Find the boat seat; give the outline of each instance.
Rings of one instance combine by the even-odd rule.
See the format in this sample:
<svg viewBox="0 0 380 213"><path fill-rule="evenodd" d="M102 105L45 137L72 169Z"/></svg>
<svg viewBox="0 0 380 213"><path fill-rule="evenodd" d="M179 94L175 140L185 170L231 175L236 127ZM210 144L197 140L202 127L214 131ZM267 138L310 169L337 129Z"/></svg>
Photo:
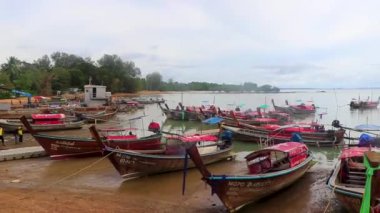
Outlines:
<svg viewBox="0 0 380 213"><path fill-rule="evenodd" d="M353 167L348 167L348 171L346 183L350 183L363 186L365 185L366 179L365 168L360 167L356 167L352 168Z"/></svg>
<svg viewBox="0 0 380 213"><path fill-rule="evenodd" d="M258 158L256 160L248 161L247 164L249 172L249 174L257 174L264 173L268 171L272 168L272 165L270 159L267 157L262 157Z"/></svg>
<svg viewBox="0 0 380 213"><path fill-rule="evenodd" d="M347 180L348 183L352 183L357 185L361 185L364 186L366 181L364 180L356 180L351 179Z"/></svg>
<svg viewBox="0 0 380 213"><path fill-rule="evenodd" d="M278 160L273 161L272 165L274 166L271 169L271 171L277 171L286 169L290 168L290 164L287 158L283 158Z"/></svg>
<svg viewBox="0 0 380 213"><path fill-rule="evenodd" d="M353 188L363 188L363 185L361 184L357 184L351 183L353 184L349 183L344 183L343 186Z"/></svg>
<svg viewBox="0 0 380 213"><path fill-rule="evenodd" d="M366 177L361 175L353 175L349 174L348 177L349 179L360 180L366 180Z"/></svg>
<svg viewBox="0 0 380 213"><path fill-rule="evenodd" d="M366 175L365 172L359 171L349 171L350 174L364 176Z"/></svg>
<svg viewBox="0 0 380 213"><path fill-rule="evenodd" d="M359 162L354 162L350 157L347 162L348 164L348 168L351 170L365 170L365 168L364 164Z"/></svg>

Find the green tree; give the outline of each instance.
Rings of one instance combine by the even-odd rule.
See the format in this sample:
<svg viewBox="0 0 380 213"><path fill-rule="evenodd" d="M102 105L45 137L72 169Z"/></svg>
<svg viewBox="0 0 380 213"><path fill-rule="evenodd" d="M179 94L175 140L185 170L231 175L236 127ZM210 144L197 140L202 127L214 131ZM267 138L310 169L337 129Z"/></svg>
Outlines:
<svg viewBox="0 0 380 213"><path fill-rule="evenodd" d="M52 75L53 79L52 86L53 91L62 91L68 89L70 86L71 77L70 72L66 69L61 67L57 67L52 69Z"/></svg>
<svg viewBox="0 0 380 213"><path fill-rule="evenodd" d="M12 56L8 58L7 62L1 65L1 71L6 73L9 77L10 81L13 82L19 77L21 73L21 69L22 63L20 60L13 56Z"/></svg>
<svg viewBox="0 0 380 213"><path fill-rule="evenodd" d="M154 72L152 73L147 75L146 78L146 84L147 90L161 90L162 78L161 74L158 72Z"/></svg>
<svg viewBox="0 0 380 213"><path fill-rule="evenodd" d="M255 83L249 82L245 82L243 85L244 92L245 91L253 91L257 90L257 84Z"/></svg>
<svg viewBox="0 0 380 213"><path fill-rule="evenodd" d="M50 59L48 55L45 55L43 56L35 61L34 60L34 65L39 69L45 70L46 71L50 71L52 67Z"/></svg>
<svg viewBox="0 0 380 213"><path fill-rule="evenodd" d="M51 57L54 63L54 67L70 68L74 68L81 64L85 62L85 60L81 57L71 54L69 54L61 52L55 52L51 54Z"/></svg>

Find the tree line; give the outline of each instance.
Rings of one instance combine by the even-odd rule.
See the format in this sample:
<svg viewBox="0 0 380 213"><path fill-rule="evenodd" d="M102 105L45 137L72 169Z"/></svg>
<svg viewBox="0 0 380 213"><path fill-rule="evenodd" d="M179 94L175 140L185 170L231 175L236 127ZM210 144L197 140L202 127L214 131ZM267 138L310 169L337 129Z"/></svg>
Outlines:
<svg viewBox="0 0 380 213"><path fill-rule="evenodd" d="M222 84L203 82L194 82L186 83L174 82L173 79L170 79L166 82L162 80L162 75L158 72L154 72L146 76L146 89L150 90L173 91L213 91L236 92L280 92L280 89L276 87L267 84L259 86L255 83L250 82L246 82L240 85L234 84Z"/></svg>
<svg viewBox="0 0 380 213"><path fill-rule="evenodd" d="M259 86L253 83L245 83L241 85L225 84L219 84L203 82L198 82L184 83L174 82L171 78L168 82L163 81L161 74L157 72L149 74L144 78L141 74L140 69L131 61L127 61L116 55L111 55L105 54L99 59L95 61L90 58L85 58L72 54L61 52L54 52L50 56L46 55L31 62L23 61L13 56L8 58L6 62L0 65L0 84L2 88L16 89L36 95L43 95L47 96L55 94L56 91L67 91L71 88L81 88L91 80L93 84L98 84L107 86L107 90L114 92L127 92L131 93L143 90L159 90L164 91L207 90L220 91L247 91L278 92L279 89L270 85L265 85ZM11 95L3 91L2 96Z"/></svg>

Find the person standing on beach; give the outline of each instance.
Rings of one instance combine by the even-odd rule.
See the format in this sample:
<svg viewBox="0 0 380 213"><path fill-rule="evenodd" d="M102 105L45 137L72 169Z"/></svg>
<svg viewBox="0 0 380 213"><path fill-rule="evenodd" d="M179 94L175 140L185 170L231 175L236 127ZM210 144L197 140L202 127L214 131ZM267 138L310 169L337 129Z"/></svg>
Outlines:
<svg viewBox="0 0 380 213"><path fill-rule="evenodd" d="M18 127L17 133L18 137L20 143L23 142L23 132L22 127Z"/></svg>
<svg viewBox="0 0 380 213"><path fill-rule="evenodd" d="M15 144L17 144L18 140L18 132L17 134L18 130L19 129L15 129L13 132L14 136Z"/></svg>
<svg viewBox="0 0 380 213"><path fill-rule="evenodd" d="M4 139L4 135L3 137L4 131L4 130L1 126L0 129L0 138L2 142L2 145L5 146Z"/></svg>

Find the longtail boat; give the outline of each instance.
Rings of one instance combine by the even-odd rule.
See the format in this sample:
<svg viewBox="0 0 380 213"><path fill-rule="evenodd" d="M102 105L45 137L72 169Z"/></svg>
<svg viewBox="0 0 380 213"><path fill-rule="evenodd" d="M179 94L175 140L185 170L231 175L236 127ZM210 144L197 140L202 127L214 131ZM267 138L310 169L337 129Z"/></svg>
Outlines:
<svg viewBox="0 0 380 213"><path fill-rule="evenodd" d="M279 106L275 105L274 101L272 98L272 103L275 110L276 111L290 114L295 115L308 115L313 114L316 112L316 108L314 104L307 105L303 103L295 105L289 105L288 101L286 99L286 106Z"/></svg>
<svg viewBox="0 0 380 213"><path fill-rule="evenodd" d="M186 151L185 147L186 143L197 143L201 152L200 157L204 162L205 164L209 164L228 159L232 157L232 146L227 143L215 143L219 139L213 135L200 135L184 136L172 135L166 137L166 143L163 149L147 150L127 150L111 148L105 145L105 153L108 154L108 158L112 164L122 177L127 180L149 175L174 171L182 170L184 166L185 155ZM187 166L192 167L196 166L191 162Z"/></svg>
<svg viewBox="0 0 380 213"><path fill-rule="evenodd" d="M365 101L353 99L352 100L349 105L351 109L376 109L378 107L379 103L380 97L379 98L377 101L370 101L369 98Z"/></svg>
<svg viewBox="0 0 380 213"><path fill-rule="evenodd" d="M87 113L89 114L79 113L75 112L75 116L76 116L81 119L86 121L88 123L95 123L108 121L110 119L114 116L115 116L118 111L118 108L117 108L112 111L107 111L107 110L95 113Z"/></svg>
<svg viewBox="0 0 380 213"><path fill-rule="evenodd" d="M35 130L33 128L24 116L23 118L22 116L21 121L30 133L36 140L44 149L48 155L52 158L79 157L88 156L98 156L102 155L103 151L103 145L93 138L77 137L57 136L42 134ZM119 136L104 136L101 140L109 146L114 148L119 147L125 149L136 149L140 150L145 149L157 149L161 147L161 132L156 132L155 134L145 137L138 137L132 134L126 134Z"/></svg>
<svg viewBox="0 0 380 213"><path fill-rule="evenodd" d="M42 131L55 131L59 130L78 129L82 128L84 122L79 120L66 120L66 116L63 114L32 114L31 117L32 121L31 122L31 126L32 126L34 130L41 132ZM21 120L0 120L0 127L4 128L4 130L10 132L10 131L14 131L18 129L18 127L23 127L24 131L26 131L26 130L24 126L20 121Z"/></svg>
<svg viewBox="0 0 380 213"><path fill-rule="evenodd" d="M229 124L233 124L237 122L242 122L247 124L254 125L258 126L268 124L279 124L283 125L289 123L291 120L289 114L281 112L274 111L264 112L259 108L258 107L256 111L248 110L244 112L236 111L223 111L219 109L218 110L218 116L224 119L224 121L222 122Z"/></svg>
<svg viewBox="0 0 380 213"><path fill-rule="evenodd" d="M233 132L233 136L235 140L244 141L263 142L271 144L275 144L280 143L291 141L294 134L298 134L301 138L304 143L308 145L315 146L331 146L336 145L340 143L344 140L344 135L345 131L343 128L326 130L324 126L316 123L306 124L291 124L283 126L277 125L269 125L255 126L247 124L237 121L237 124L233 125L229 124L222 124L220 128Z"/></svg>
<svg viewBox="0 0 380 213"><path fill-rule="evenodd" d="M330 189L334 192L337 198L349 212L360 212L361 204L363 199L363 195L365 190L366 176L366 168L364 162L364 155L368 152L373 151L377 153L380 152L380 148L360 147L350 147L342 150L341 154L331 176L328 181L328 185ZM380 200L379 194L374 200L378 204ZM379 182L379 174L377 171L377 175L373 177ZM379 193L377 186L376 192Z"/></svg>
<svg viewBox="0 0 380 213"><path fill-rule="evenodd" d="M181 102L178 105L175 109L170 109L166 103L164 104L165 108L159 103L159 106L163 113L166 115L167 119L178 120L187 121L191 120L192 121L200 121L204 119L204 114L199 110L198 110L194 107L184 107Z"/></svg>
<svg viewBox="0 0 380 213"><path fill-rule="evenodd" d="M292 114L292 112L289 106L280 106L276 105L273 99L271 101L274 109L276 110L274 111L285 113Z"/></svg>
<svg viewBox="0 0 380 213"><path fill-rule="evenodd" d="M212 194L216 194L229 211L235 211L250 203L257 201L262 198L266 197L290 185L305 174L312 162L312 158L306 145L295 142L289 142L280 144L257 151L253 152L246 156L246 162L248 167L246 171L236 174L226 174L218 175L210 173L205 166L196 146L191 146L186 150L190 157L202 175L202 180L211 186Z"/></svg>

